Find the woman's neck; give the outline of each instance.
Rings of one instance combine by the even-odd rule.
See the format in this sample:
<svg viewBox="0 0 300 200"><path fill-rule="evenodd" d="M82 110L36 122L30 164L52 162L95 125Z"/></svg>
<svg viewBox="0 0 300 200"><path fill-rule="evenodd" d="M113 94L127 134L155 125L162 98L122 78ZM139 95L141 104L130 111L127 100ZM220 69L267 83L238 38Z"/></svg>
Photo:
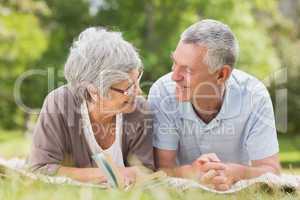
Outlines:
<svg viewBox="0 0 300 200"><path fill-rule="evenodd" d="M102 124L102 125L114 123L115 115L110 113L105 113L101 112L101 110L98 106L93 104L94 103L88 102L87 103L88 113L89 113L91 124Z"/></svg>

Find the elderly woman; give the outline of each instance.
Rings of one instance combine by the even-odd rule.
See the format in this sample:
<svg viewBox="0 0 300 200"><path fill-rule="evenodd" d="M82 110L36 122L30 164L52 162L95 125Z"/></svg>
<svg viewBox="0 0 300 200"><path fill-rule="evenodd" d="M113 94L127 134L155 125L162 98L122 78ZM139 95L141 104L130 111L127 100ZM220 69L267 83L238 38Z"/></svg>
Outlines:
<svg viewBox="0 0 300 200"><path fill-rule="evenodd" d="M74 42L65 65L65 76L68 84L52 91L45 99L35 130L29 163L33 171L50 175L57 175L68 176L80 181L105 182L104 172L98 167L92 157L94 153L104 152L110 156L124 177L134 178L136 174L136 167L129 167L129 156L134 156L146 167L153 169L153 160L151 120L144 99L137 96L139 91L139 83L142 73L142 65L138 54L133 46L122 38L121 34L117 32L110 32L101 28L89 28L80 34L78 40Z"/></svg>

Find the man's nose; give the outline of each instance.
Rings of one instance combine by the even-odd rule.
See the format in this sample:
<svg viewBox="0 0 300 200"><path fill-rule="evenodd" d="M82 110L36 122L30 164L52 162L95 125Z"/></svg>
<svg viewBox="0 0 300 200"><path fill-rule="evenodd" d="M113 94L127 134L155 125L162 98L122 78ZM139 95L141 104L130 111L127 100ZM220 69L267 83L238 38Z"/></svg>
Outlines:
<svg viewBox="0 0 300 200"><path fill-rule="evenodd" d="M173 81L180 81L184 78L183 77L180 73L180 71L178 67L174 66L173 65L172 70L173 70L172 77L171 77Z"/></svg>

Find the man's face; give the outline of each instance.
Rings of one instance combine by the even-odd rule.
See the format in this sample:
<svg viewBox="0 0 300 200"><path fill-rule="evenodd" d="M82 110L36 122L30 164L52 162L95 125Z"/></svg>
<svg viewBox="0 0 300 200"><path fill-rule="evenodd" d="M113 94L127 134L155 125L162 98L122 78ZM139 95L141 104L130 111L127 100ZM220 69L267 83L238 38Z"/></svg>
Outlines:
<svg viewBox="0 0 300 200"><path fill-rule="evenodd" d="M204 59L207 49L202 46L194 44L186 43L180 41L177 46L175 51L171 54L171 58L173 61L172 71L173 70L172 76L172 80L176 82L176 98L180 101L191 101L195 98L205 98L216 97L217 88L216 90L218 74L216 73L210 73L209 70L208 65L205 64Z"/></svg>

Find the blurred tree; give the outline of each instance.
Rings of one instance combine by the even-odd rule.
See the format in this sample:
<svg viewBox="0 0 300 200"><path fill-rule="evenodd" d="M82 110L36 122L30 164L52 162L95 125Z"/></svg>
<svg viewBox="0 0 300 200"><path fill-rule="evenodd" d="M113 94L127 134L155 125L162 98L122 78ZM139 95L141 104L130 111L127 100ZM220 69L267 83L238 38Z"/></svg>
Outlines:
<svg viewBox="0 0 300 200"><path fill-rule="evenodd" d="M300 77L300 59L299 55L300 49L300 0L281 0L279 3L279 8L281 12L274 13L273 16L264 17L264 21L268 21L268 25L267 27L272 36L273 44L275 46L281 61L282 68L286 70L286 81L280 86L272 88L273 97L276 93L278 87L284 88L287 90L288 118L287 123L288 121L287 134L296 136L300 134L300 124L298 123L300 119L300 105L299 101L300 97L300 84L298 84ZM279 14L283 15L287 18L278 17ZM297 145L300 149L300 144L294 144Z"/></svg>
<svg viewBox="0 0 300 200"><path fill-rule="evenodd" d="M1 83L0 98L0 119L1 117L0 125L6 128L15 128L17 116L16 117L17 109L13 94L13 90L16 79L25 71L31 68L33 63L40 57L47 47L47 38L40 25L39 19L36 15L47 12L46 5L40 3L36 3L30 0L24 0L22 1L3 1L0 5L0 77ZM23 88L30 88L35 87L34 85L24 84Z"/></svg>

